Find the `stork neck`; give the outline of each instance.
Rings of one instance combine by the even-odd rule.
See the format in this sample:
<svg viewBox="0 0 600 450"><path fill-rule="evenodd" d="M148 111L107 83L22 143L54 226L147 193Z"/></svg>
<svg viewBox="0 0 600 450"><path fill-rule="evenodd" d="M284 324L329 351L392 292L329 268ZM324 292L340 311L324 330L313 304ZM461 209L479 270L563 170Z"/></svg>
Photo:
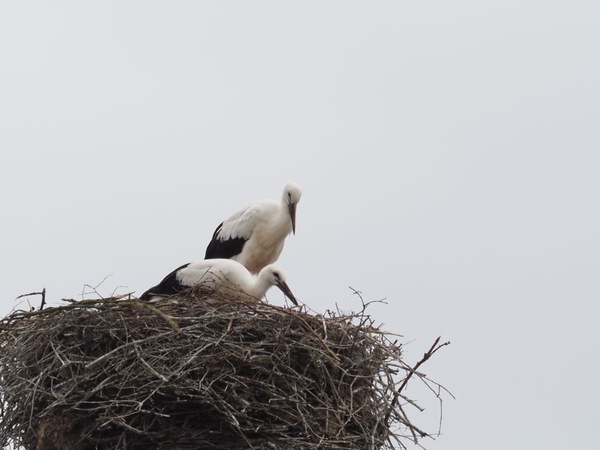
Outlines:
<svg viewBox="0 0 600 450"><path fill-rule="evenodd" d="M267 280L263 275L264 274L260 273L259 274L252 289L251 295L261 300L265 295L270 286Z"/></svg>
<svg viewBox="0 0 600 450"><path fill-rule="evenodd" d="M279 207L274 216L275 220L267 221L264 225L266 234L269 235L269 240L274 239L276 240L282 237L284 237L291 232L291 220L287 204L282 203L280 209Z"/></svg>

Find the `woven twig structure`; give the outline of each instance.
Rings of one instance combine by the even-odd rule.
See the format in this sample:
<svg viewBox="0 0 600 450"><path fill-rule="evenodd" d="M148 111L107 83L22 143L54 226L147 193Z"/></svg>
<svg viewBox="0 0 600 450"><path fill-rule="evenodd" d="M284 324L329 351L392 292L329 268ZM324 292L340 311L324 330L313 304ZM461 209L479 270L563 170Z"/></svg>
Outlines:
<svg viewBox="0 0 600 450"><path fill-rule="evenodd" d="M39 311L15 311L0 322L0 444L31 450L86 449L388 449L402 447L405 439L413 440L426 435L408 421L400 391L415 372L402 361L401 347L374 325L365 311L347 314L338 311L320 315L251 300L233 301L192 291L152 304L143 303L134 298L73 301Z"/></svg>

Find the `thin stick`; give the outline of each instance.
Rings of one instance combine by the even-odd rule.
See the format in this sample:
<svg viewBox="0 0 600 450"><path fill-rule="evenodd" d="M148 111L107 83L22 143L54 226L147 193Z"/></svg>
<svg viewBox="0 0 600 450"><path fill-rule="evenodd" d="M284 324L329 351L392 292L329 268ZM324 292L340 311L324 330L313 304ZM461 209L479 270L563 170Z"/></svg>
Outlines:
<svg viewBox="0 0 600 450"><path fill-rule="evenodd" d="M41 295L41 304L39 310L42 311L45 304L45 300L46 288L44 287L41 292L33 292L26 294L19 295L15 300L29 296L37 295Z"/></svg>
<svg viewBox="0 0 600 450"><path fill-rule="evenodd" d="M413 375L421 365L431 358L439 349L450 344L450 342L448 341L438 345L441 337L437 337L430 349L424 354L421 360L416 363L414 367L410 370L402 383L399 388L395 392L388 411L385 418L385 423L388 424L390 415L396 406L399 397L401 392L406 386L408 382Z"/></svg>

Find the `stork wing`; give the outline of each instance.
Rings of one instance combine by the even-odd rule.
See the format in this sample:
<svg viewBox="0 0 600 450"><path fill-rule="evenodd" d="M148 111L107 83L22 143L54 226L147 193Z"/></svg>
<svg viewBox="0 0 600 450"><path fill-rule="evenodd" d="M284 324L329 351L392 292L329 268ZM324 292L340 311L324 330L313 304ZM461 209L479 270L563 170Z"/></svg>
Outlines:
<svg viewBox="0 0 600 450"><path fill-rule="evenodd" d="M250 238L259 220L259 216L266 206L266 204L262 202L250 206L237 212L217 227L209 244L206 250L205 259L211 259L220 258L229 259L241 253L245 244Z"/></svg>
<svg viewBox="0 0 600 450"><path fill-rule="evenodd" d="M149 289L140 296L140 300L149 300L152 296L157 295L165 296L172 295L178 292L183 288L177 278L177 273L182 269L190 265L189 263L181 266L174 270L170 273L157 285Z"/></svg>

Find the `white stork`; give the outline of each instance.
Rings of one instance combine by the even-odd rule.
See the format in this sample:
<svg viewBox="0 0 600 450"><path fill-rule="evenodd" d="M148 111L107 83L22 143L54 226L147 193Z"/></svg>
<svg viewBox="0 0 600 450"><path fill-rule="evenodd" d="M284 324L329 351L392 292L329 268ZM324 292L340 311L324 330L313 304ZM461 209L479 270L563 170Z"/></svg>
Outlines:
<svg viewBox="0 0 600 450"><path fill-rule="evenodd" d="M214 259L188 263L178 268L169 274L156 286L149 289L140 296L140 300L153 300L157 297L163 297L175 294L188 288L199 286L219 292L234 298L249 296L259 299L263 298L270 286L276 286L297 306L297 301L286 282L284 273L279 268L272 264L265 267L261 270L256 278L242 265L235 261L227 259Z"/></svg>
<svg viewBox="0 0 600 450"><path fill-rule="evenodd" d="M300 189L297 185L290 183L285 186L281 201L267 200L259 201L239 211L223 222L216 228L211 241L207 247L205 255L206 260L218 258L232 259L242 264L252 273L257 274L266 266L275 262L281 253L284 245L285 238L291 233L295 233L295 224L296 208L302 194Z"/></svg>

